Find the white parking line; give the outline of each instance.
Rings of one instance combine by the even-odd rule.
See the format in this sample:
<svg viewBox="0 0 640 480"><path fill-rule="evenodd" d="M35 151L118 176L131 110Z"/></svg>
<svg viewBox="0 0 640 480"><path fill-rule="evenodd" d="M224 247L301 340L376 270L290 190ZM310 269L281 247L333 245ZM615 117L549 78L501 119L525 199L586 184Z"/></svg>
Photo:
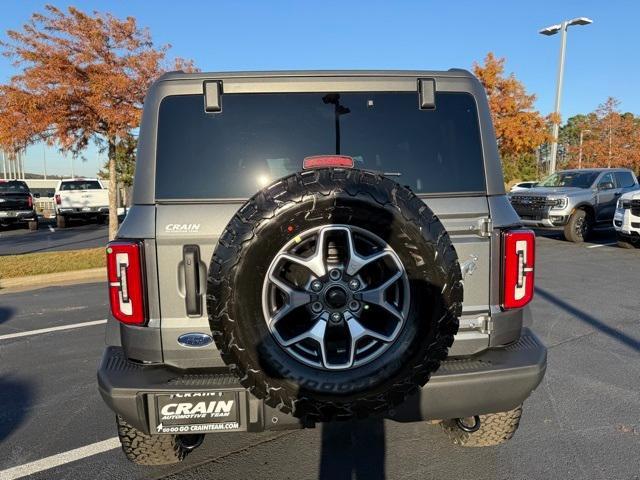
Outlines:
<svg viewBox="0 0 640 480"><path fill-rule="evenodd" d="M602 247L607 246L617 245L617 242L609 242L611 243L599 244L591 245L586 248L590 248L589 249Z"/></svg>
<svg viewBox="0 0 640 480"><path fill-rule="evenodd" d="M8 334L0 335L0 340L4 340L8 339L21 337L42 334L52 332L65 330L89 326L97 325L106 323L108 321L105 319L100 319L102 320L97 320L73 324L40 329L27 331Z"/></svg>
<svg viewBox="0 0 640 480"><path fill-rule="evenodd" d="M13 480L69 463L120 447L120 443L119 438L115 437L109 439L65 452L4 470L0 471L0 479L5 480Z"/></svg>

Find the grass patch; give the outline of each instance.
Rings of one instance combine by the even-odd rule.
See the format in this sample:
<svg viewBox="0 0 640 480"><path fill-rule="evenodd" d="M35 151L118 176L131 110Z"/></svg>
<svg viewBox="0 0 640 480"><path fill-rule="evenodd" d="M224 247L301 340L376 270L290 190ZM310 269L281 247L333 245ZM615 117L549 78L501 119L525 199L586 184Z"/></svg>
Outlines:
<svg viewBox="0 0 640 480"><path fill-rule="evenodd" d="M97 248L67 251L0 256L0 279L14 278L18 277L53 273L97 268L106 266L105 247L99 247Z"/></svg>

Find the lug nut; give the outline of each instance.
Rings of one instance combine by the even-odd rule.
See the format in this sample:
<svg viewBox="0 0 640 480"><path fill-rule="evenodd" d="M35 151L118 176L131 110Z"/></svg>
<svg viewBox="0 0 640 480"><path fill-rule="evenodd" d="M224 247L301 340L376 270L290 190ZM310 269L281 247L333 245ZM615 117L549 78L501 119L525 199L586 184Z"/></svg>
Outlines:
<svg viewBox="0 0 640 480"><path fill-rule="evenodd" d="M312 311L315 313L320 313L323 309L323 305L319 302L314 302L311 306Z"/></svg>
<svg viewBox="0 0 640 480"><path fill-rule="evenodd" d="M353 278L353 279L350 280L348 284L350 289L354 291L358 289L360 287L360 283L358 279Z"/></svg>
<svg viewBox="0 0 640 480"><path fill-rule="evenodd" d="M350 310L355 312L355 311L359 310L360 306L359 302L353 300L349 302L349 308Z"/></svg>
<svg viewBox="0 0 640 480"><path fill-rule="evenodd" d="M318 281L320 280L315 280L311 283L311 287L312 291L317 292L321 291L323 287L322 282Z"/></svg>
<svg viewBox="0 0 640 480"><path fill-rule="evenodd" d="M338 312L333 312L330 316L331 321L334 323L339 323L342 319L342 314Z"/></svg>
<svg viewBox="0 0 640 480"><path fill-rule="evenodd" d="M340 279L342 274L341 275L341 271L337 269L332 269L329 273L329 277L333 280L335 281Z"/></svg>

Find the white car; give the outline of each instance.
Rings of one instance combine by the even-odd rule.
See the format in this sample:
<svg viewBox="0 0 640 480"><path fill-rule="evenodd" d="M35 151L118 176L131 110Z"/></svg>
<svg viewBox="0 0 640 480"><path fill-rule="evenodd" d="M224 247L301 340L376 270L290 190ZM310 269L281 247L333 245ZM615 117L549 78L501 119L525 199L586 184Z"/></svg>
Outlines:
<svg viewBox="0 0 640 480"><path fill-rule="evenodd" d="M640 247L640 191L632 191L621 196L618 200L613 222L617 237L619 246L626 248Z"/></svg>
<svg viewBox="0 0 640 480"><path fill-rule="evenodd" d="M523 182L520 182L515 184L511 187L510 192L523 191L525 191L536 186L538 182L536 181L527 181Z"/></svg>
<svg viewBox="0 0 640 480"><path fill-rule="evenodd" d="M104 223L109 211L109 200L108 189L102 184L100 180L93 178L74 178L70 179L61 180L56 187L55 197L56 222L58 228L66 228L69 218L81 218L95 220L99 223Z"/></svg>

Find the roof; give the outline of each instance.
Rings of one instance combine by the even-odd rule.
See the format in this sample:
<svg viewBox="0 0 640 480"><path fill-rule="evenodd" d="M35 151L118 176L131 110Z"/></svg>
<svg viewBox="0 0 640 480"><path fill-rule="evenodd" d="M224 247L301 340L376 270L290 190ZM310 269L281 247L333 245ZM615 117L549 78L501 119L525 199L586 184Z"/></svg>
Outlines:
<svg viewBox="0 0 640 480"><path fill-rule="evenodd" d="M206 79L217 78L215 79L236 78L299 77L335 77L333 76L347 77L351 76L356 77L445 77L472 78L473 76L468 70L457 68L452 68L446 71L426 70L294 70L272 71L246 71L224 72L202 72L186 73L183 71L174 71L163 74L158 80Z"/></svg>

